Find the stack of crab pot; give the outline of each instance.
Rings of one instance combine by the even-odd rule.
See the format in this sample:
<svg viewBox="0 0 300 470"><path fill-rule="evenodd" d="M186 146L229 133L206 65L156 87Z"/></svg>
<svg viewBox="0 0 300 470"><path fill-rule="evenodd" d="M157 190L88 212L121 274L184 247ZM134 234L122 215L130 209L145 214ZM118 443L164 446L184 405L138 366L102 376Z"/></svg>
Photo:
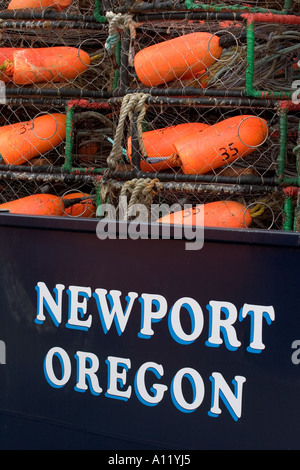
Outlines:
<svg viewBox="0 0 300 470"><path fill-rule="evenodd" d="M170 2L151 3L141 2L121 2L113 7L115 14L126 16L121 36L120 80L118 91L110 101L116 108L120 120L116 120L116 137L109 161L111 177L120 183L115 186L133 187L133 181L157 181L152 201L168 205L176 204L178 218L167 213L156 220L161 223L180 220L185 223L196 223L194 218L184 217L184 205L189 204L195 208L204 207L212 216L207 215L207 226L234 228L295 230L297 201L295 188L299 185L299 166L295 157L299 143L299 103L297 85L300 77L299 34L299 4L295 2L253 2L246 6L227 1L220 8L215 4L191 2L174 2L170 10ZM128 119L124 120L124 114L131 105L131 113ZM133 191L128 189L128 199ZM218 206L218 216L213 210Z"/></svg>

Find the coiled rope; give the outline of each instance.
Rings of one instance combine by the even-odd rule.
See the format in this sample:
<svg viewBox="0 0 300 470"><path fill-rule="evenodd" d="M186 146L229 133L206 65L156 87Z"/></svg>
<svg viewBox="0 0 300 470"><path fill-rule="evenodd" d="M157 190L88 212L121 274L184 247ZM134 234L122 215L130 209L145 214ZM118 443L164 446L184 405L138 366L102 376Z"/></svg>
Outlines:
<svg viewBox="0 0 300 470"><path fill-rule="evenodd" d="M132 118L134 113L138 113L137 120L137 126L138 140L141 152L144 157L146 157L146 151L143 143L142 136L142 124L144 117L146 113L146 101L150 95L141 93L134 93L123 96L121 108L120 111L120 115L112 148L111 152L107 160L108 166L110 169L115 168L118 163L122 157L123 152L122 143L124 132L124 126L126 118L129 118L130 122L132 122Z"/></svg>
<svg viewBox="0 0 300 470"><path fill-rule="evenodd" d="M120 193L119 206L119 215L121 214L126 221L130 217L133 205L137 204L141 204L145 206L148 211L154 195L158 192L161 184L158 179L154 179L148 178L145 179L141 178L137 178L125 182L122 188Z"/></svg>
<svg viewBox="0 0 300 470"><path fill-rule="evenodd" d="M128 14L114 13L111 11L106 13L106 18L109 24L108 37L105 44L105 48L110 55L112 55L114 51L115 46L120 40L120 30L129 29L131 38L135 39L136 34L135 25L132 15Z"/></svg>

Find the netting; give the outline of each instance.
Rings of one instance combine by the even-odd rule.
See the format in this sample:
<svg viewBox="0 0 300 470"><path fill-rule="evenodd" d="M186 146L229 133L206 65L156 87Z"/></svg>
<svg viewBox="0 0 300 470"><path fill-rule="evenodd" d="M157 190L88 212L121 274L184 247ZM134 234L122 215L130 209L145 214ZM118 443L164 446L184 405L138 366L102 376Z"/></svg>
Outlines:
<svg viewBox="0 0 300 470"><path fill-rule="evenodd" d="M24 0L2 0L1 5L1 10L5 11L9 8L9 11L15 12L21 9L27 9L32 12L33 8L38 9L45 11L46 8L50 9L50 7L54 11L63 11L67 15L84 15L87 17L93 17L95 10L95 2L88 0L30 0L32 1Z"/></svg>
<svg viewBox="0 0 300 470"><path fill-rule="evenodd" d="M275 29L272 23L257 22L254 26L245 21L202 19L193 20L183 19L179 21L147 21L137 24L132 43L128 49L127 81L129 90L147 90L155 88L156 94L183 92L190 95L204 93L208 94L216 90L233 95L237 92L246 92L251 96L252 88L256 91L261 90L265 93L282 92L287 98L293 90L293 84L300 78L299 59L299 24L289 26L277 24Z"/></svg>
<svg viewBox="0 0 300 470"><path fill-rule="evenodd" d="M272 180L277 181L297 179L296 160L293 151L297 143L298 129L298 115L273 108L262 103L259 107L249 107L251 100L232 100L227 105L221 100L216 99L213 107L209 105L209 101L165 98L163 105L161 99L149 98L149 104L142 123L142 138L146 154L139 153L137 168L143 172L154 173L159 172L158 176L170 179L214 179L219 176L236 178L243 175L252 175L263 181ZM132 129L124 127L124 138L122 142L123 163L127 169L132 169ZM252 134L252 125L262 131L258 141ZM170 143L168 132L172 134ZM212 155L207 155L210 150Z"/></svg>
<svg viewBox="0 0 300 470"><path fill-rule="evenodd" d="M152 206L160 206L164 214L191 207L191 216L200 204L213 211L214 225L225 228L246 228L284 230L299 230L299 74L299 18L296 14L299 2L249 2L238 5L230 1L219 4L185 1L151 2L61 1L64 5L60 12L54 4L41 8L0 11L1 41L0 79L2 83L0 101L0 209L13 212L75 217L103 217L102 205L108 202L114 206L119 217L133 218L128 209L138 202L147 207L147 221L156 221ZM129 205L124 213L124 197ZM238 215L231 216L238 209Z"/></svg>
<svg viewBox="0 0 300 470"><path fill-rule="evenodd" d="M0 57L0 79L6 83L7 93L12 95L17 86L20 94L20 87L25 95L28 88L31 93L34 89L52 90L71 89L81 94L86 91L107 92L111 92L114 69L113 62L107 59L104 45L108 34L107 27L92 23L60 21L38 21L2 20L2 25Z"/></svg>

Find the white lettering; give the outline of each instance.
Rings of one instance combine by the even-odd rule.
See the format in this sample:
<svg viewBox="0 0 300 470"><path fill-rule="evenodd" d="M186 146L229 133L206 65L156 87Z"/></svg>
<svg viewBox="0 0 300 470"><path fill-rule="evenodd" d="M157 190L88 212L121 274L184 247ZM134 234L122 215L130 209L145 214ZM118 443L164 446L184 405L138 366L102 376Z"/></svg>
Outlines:
<svg viewBox="0 0 300 470"><path fill-rule="evenodd" d="M86 313L87 307L87 301L91 296L91 288L89 287L69 286L67 293L69 296L69 320L65 327L71 328L87 330L91 325L92 319L91 315L85 320L78 319L78 313L82 319ZM83 301L79 302L78 296L83 296Z"/></svg>
<svg viewBox="0 0 300 470"><path fill-rule="evenodd" d="M168 303L165 296L158 294L142 293L140 297L137 292L129 292L122 300L122 292L118 290L107 290L103 288L96 288L94 292L88 287L71 285L66 291L68 298L68 317L65 327L87 331L92 325L92 314L88 312L89 298L95 299L97 309L104 334L108 333L112 328L114 322L119 337L125 331L132 313L137 314L136 309L140 303L140 328L137 334L139 338L150 339L154 334L154 324L160 322L168 313ZM208 338L204 344L209 347L218 347L224 343L227 350L235 351L242 345L237 336L237 327L246 317L250 317L250 340L246 350L251 353L260 353L265 347L263 340L263 325L264 319L269 326L275 319L275 312L273 306L254 305L245 303L240 310L239 319L237 307L232 302L211 300L207 306L208 314ZM196 300L190 297L182 297L175 301L169 310L168 321L168 327L171 337L180 344L189 345L198 339L202 333L204 325L204 316L202 308ZM37 310L35 323L42 324L46 320L46 311L56 327L63 321L63 292L66 287L62 284L56 284L52 294L44 282L38 282L35 288L37 293ZM134 302L138 299L139 303Z"/></svg>
<svg viewBox="0 0 300 470"><path fill-rule="evenodd" d="M110 356L106 360L108 367L108 387L107 391L105 395L108 397L119 399L127 401L131 395L131 385L125 390L120 390L117 385L119 385L123 388L126 383L127 375L128 370L131 368L131 363L130 359L126 359ZM118 367L122 367L122 372L118 372Z"/></svg>
<svg viewBox="0 0 300 470"><path fill-rule="evenodd" d="M164 372L162 365L152 362L147 362L141 366L137 372L135 379L135 386L136 394L140 401L145 405L150 406L154 406L158 404L162 399L165 392L168 388L166 385L160 384L156 384L152 385L151 389L152 395L148 393L145 382L145 376L146 372L150 371L159 379L163 376Z"/></svg>
<svg viewBox="0 0 300 470"><path fill-rule="evenodd" d="M141 304L142 308L141 313L141 328L138 336L142 338L150 338L154 333L151 327L152 322L157 322L161 320L165 316L167 312L167 303L166 299L162 295L154 294L142 294L139 300ZM157 309L153 311L153 306Z"/></svg>
<svg viewBox="0 0 300 470"><path fill-rule="evenodd" d="M138 296L138 294L134 292L129 292L126 297L127 305L124 312L120 300L121 292L117 290L111 290L108 295L107 290L98 288L93 295L96 300L100 318L102 325L104 333L108 333L114 320L115 322L118 334L121 335L124 331L132 309L134 301ZM107 297L110 302L111 306L111 310L109 310L107 302Z"/></svg>
<svg viewBox="0 0 300 470"><path fill-rule="evenodd" d="M71 374L71 362L69 357L65 350L59 347L52 347L47 354L44 361L44 371L46 379L51 386L55 388L60 388L64 386L69 381ZM54 370L54 359L56 356L59 362L61 374L61 378L57 378L56 374Z"/></svg>
<svg viewBox="0 0 300 470"><path fill-rule="evenodd" d="M97 378L96 373L99 367L99 359L95 354L88 352L77 351L75 355L75 359L77 360L77 382L75 388L76 391L80 392L84 392L90 388L91 393L94 395L99 395L102 391ZM88 380L89 388L86 383Z"/></svg>
<svg viewBox="0 0 300 470"><path fill-rule="evenodd" d="M200 374L195 370L191 368L186 367L178 371L174 377L171 386L171 393L172 399L175 405L180 411L188 413L195 411L201 404L203 400L205 392L204 382ZM193 393L193 397L191 403L187 402L183 394L182 388L182 384L183 378L188 379L191 385Z"/></svg>
<svg viewBox="0 0 300 470"><path fill-rule="evenodd" d="M210 301L207 307L209 311L210 319L210 325L209 336L206 346L217 347L224 342L221 338L221 330L225 340L226 346L229 350L236 350L241 344L236 335L236 331L233 325L237 319L237 310L235 306L230 302L218 301ZM222 320L221 316L222 314L226 316L226 318Z"/></svg>
<svg viewBox="0 0 300 470"><path fill-rule="evenodd" d="M63 284L56 284L54 291L56 297L55 301L44 282L38 282L35 288L37 292L37 315L35 321L38 325L45 321L44 306L48 312L54 324L57 326L61 323L62 317L62 293L65 287Z"/></svg>
<svg viewBox="0 0 300 470"><path fill-rule="evenodd" d="M204 322L203 314L202 310L200 306L194 299L187 297L183 297L175 302L173 306L170 311L169 318L169 324L170 332L172 336L178 343L185 344L189 344L195 341L200 335L202 331ZM190 334L185 333L183 330L180 317L182 306L187 311L191 321L192 326L191 329L192 330Z"/></svg>
<svg viewBox="0 0 300 470"><path fill-rule="evenodd" d="M250 345L246 349L250 352L259 353L266 348L262 341L262 328L264 318L269 326L275 319L275 312L273 306L262 306L258 305L244 304L240 314L241 318L245 318L249 313L251 320Z"/></svg>
<svg viewBox="0 0 300 470"><path fill-rule="evenodd" d="M221 397L228 410L235 421L241 417L242 411L242 398L243 384L246 380L246 378L242 376L236 376L232 382L234 386L234 394L223 377L220 373L214 372L210 378L213 385L212 390L212 405L210 410L208 414L211 416L216 417L221 414L221 410L219 406L219 397Z"/></svg>

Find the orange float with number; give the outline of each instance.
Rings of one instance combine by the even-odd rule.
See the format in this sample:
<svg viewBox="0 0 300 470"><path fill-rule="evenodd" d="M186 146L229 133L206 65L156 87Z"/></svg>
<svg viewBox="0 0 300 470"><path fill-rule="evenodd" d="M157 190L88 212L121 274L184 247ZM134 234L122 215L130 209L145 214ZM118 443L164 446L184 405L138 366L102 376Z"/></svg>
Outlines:
<svg viewBox="0 0 300 470"><path fill-rule="evenodd" d="M157 220L158 223L161 223L173 225L182 225L197 226L212 227L227 228L242 229L250 226L252 219L249 209L245 205L235 201L216 201L209 203L196 206L190 209L175 212L164 216Z"/></svg>
<svg viewBox="0 0 300 470"><path fill-rule="evenodd" d="M268 123L262 118L250 115L243 115L229 118L211 126L200 133L196 133L178 140L174 144L183 174L203 174L211 171L216 168L220 167L250 154L265 141L268 135Z"/></svg>
<svg viewBox="0 0 300 470"><path fill-rule="evenodd" d="M147 159L141 160L140 165L141 172L153 172L178 166L178 162L173 158L176 153L176 150L174 146L174 142L179 139L193 134L196 132L200 133L205 129L209 127L209 125L202 123L185 123L154 130L148 131L142 134L143 143L147 154ZM127 155L131 161L131 137L129 137L127 144Z"/></svg>
<svg viewBox="0 0 300 470"><path fill-rule="evenodd" d="M90 195L86 193L75 192L73 193L69 193L62 196L62 202L63 206L64 200L70 200L79 198L83 200L76 203L70 207L64 208L63 212L64 212L63 216L92 218L95 217L96 211L96 207L93 199L88 199Z"/></svg>
<svg viewBox="0 0 300 470"><path fill-rule="evenodd" d="M137 52L134 59L134 67L139 80L146 86L150 87L164 84L176 79L187 79L197 75L215 62L221 55L223 49L219 45L219 37L205 32L195 32L169 40L155 44Z"/></svg>
<svg viewBox="0 0 300 470"><path fill-rule="evenodd" d="M17 85L29 85L34 83L61 82L70 81L76 78L80 74L87 70L90 64L90 58L87 53L77 48L64 46L57 46L59 47L39 48L32 49L26 48L13 49L12 52L8 52L6 57L3 49L0 56L0 59L2 55L2 62L0 65L2 68L1 72L7 81L12 81Z"/></svg>
<svg viewBox="0 0 300 470"><path fill-rule="evenodd" d="M60 197L55 195L47 194L35 194L22 198L5 203L0 205L0 209L4 210L8 210L11 214L35 215L42 216L40 215L51 216L61 216L63 212L60 201Z"/></svg>
<svg viewBox="0 0 300 470"><path fill-rule="evenodd" d="M66 114L55 113L53 114L47 114L39 116L30 121L7 125L0 128L0 153L3 159L6 164L19 165L26 162L35 157L43 154L59 145L66 138Z"/></svg>
<svg viewBox="0 0 300 470"><path fill-rule="evenodd" d="M11 0L11 1L8 6L8 10L12 10L40 8L55 7L57 11L61 11L68 7L72 2L72 0Z"/></svg>

